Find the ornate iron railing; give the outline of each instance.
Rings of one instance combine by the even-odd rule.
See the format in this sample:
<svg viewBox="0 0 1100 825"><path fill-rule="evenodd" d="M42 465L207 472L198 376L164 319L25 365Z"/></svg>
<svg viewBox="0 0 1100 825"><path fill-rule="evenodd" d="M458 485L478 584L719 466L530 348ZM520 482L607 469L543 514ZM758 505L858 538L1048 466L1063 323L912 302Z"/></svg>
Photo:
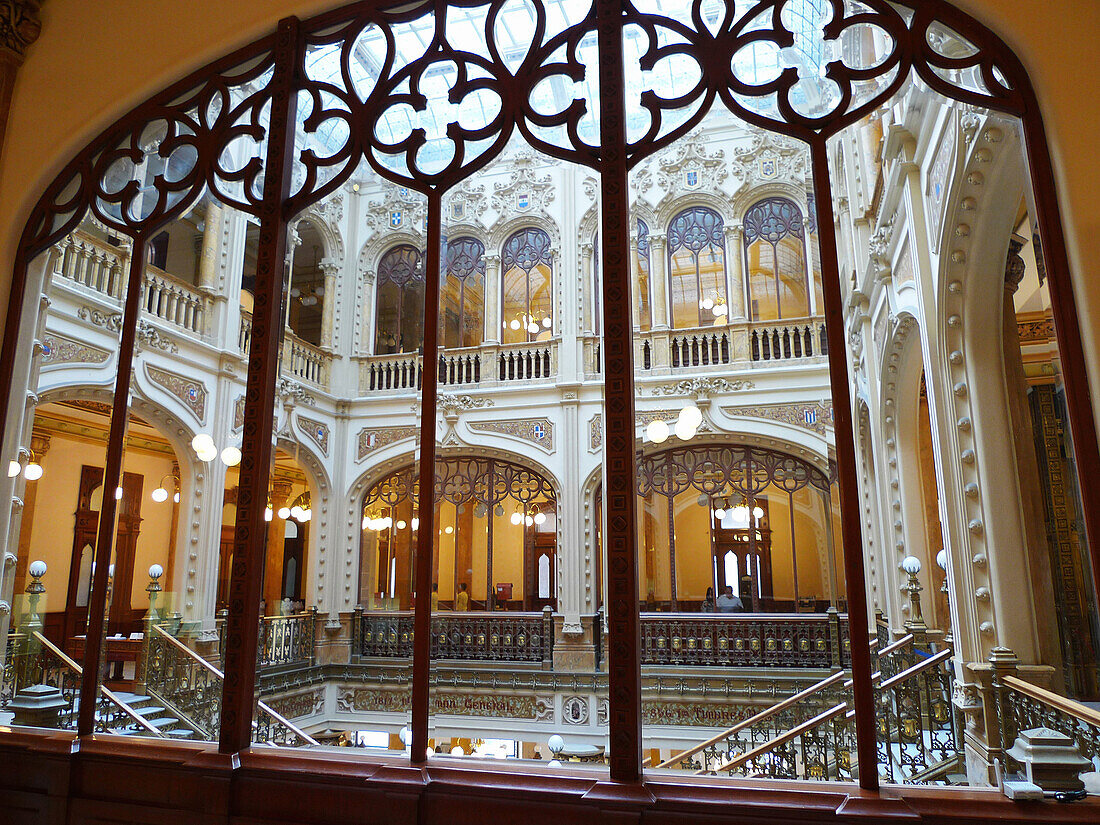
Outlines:
<svg viewBox="0 0 1100 825"><path fill-rule="evenodd" d="M263 617L260 622L260 628L257 652L257 663L260 667L294 665L311 665L314 661L315 632L316 624L316 607L302 613L284 616Z"/></svg>
<svg viewBox="0 0 1100 825"><path fill-rule="evenodd" d="M148 627L145 661L146 690L204 738L215 739L218 734L220 718L220 702L224 677L222 672L174 637L159 625L150 623ZM315 740L259 700L254 715L253 742L265 744L295 746L318 745Z"/></svg>
<svg viewBox="0 0 1100 825"><path fill-rule="evenodd" d="M878 733L879 773L887 782L922 783L931 779L931 771L941 766L955 767L962 746L958 739L952 700L953 672L950 663L952 651L948 649L924 658L918 650L914 655L918 662L892 677L883 679L876 689L876 717Z"/></svg>
<svg viewBox="0 0 1100 825"><path fill-rule="evenodd" d="M518 662L542 663L547 666L552 662L553 640L552 612L546 609L538 613L502 612L480 612L438 613L432 617L431 655L433 659L444 660ZM413 656L413 615L411 611L389 612L361 611L356 611L353 621L354 650L361 657L401 658Z"/></svg>
<svg viewBox="0 0 1100 825"><path fill-rule="evenodd" d="M835 613L819 614L687 614L643 613L641 617L642 647L642 663L648 665L823 668L842 667L847 663L847 635L842 635L841 616Z"/></svg>
<svg viewBox="0 0 1100 825"><path fill-rule="evenodd" d="M1003 680L1002 697L1003 716L1008 717L1002 721L1002 727L1008 723L1003 732L1004 741L1010 745L1020 731L1040 727L1044 727L1061 732L1073 738L1082 756L1096 763L1100 758L1100 712L1067 698L1063 697L1013 676L1005 676Z"/></svg>

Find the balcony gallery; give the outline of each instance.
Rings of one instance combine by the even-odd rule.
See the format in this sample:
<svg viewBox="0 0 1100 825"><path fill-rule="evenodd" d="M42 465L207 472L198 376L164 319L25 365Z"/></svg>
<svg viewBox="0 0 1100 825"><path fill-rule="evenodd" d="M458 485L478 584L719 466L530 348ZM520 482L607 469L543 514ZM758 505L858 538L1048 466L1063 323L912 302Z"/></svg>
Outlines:
<svg viewBox="0 0 1100 825"><path fill-rule="evenodd" d="M7 417L8 481L21 503L4 540L13 558L3 710L12 724L181 740L225 738L223 711L237 672L259 691L248 742L317 749L348 745L423 762L423 753L614 767L611 728L617 635L636 628L638 766L655 772L940 785L991 785L1020 726L1056 706L1090 760L1100 722L1075 700L1096 700L1096 618L1072 444L1065 371L1019 122L1007 103L962 104L911 78L826 141L810 143L762 126L780 117L770 104L666 113L676 124L632 160L625 195L610 207L600 169L599 91L592 77L533 86L534 111L561 111L587 100L578 118L507 131L470 173L457 174L452 131L489 129L503 105L483 88L454 109L455 63L432 58L433 14L427 9L301 33L297 103L277 242L269 242L257 177L269 147L247 124L276 74L274 54L219 68L219 92L201 86L188 101L189 123L225 116L237 135L221 149L222 182L175 193L198 161L170 146L196 127L156 118L118 143L144 148L108 167L105 195L44 239L28 269L37 345L24 367L32 404ZM844 54L869 66L891 54L890 28L822 47L813 39L829 4L800 0L782 12L797 46L746 49L734 66L766 85L786 71L822 70L791 98L805 118L837 107L821 67ZM673 58L638 72L647 37L624 33L628 145L647 134L643 89L673 101L697 82ZM372 110L375 146L344 163L355 106L384 81L391 57L426 97ZM516 76L533 3L493 3L503 64ZM484 41L490 7L451 9L449 36ZM597 62L596 32L585 29L572 48L583 66ZM560 32L583 23L587 10L554 2ZM966 41L942 27L944 54L966 53ZM718 26L723 13L702 2L700 18ZM98 650L107 664L99 677L85 663Z"/></svg>

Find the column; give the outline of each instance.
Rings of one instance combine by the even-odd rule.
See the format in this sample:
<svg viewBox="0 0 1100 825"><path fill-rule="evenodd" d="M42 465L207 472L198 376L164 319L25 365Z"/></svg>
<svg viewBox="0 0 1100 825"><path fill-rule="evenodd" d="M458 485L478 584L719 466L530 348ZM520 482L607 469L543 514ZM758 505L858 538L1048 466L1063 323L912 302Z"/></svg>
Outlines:
<svg viewBox="0 0 1100 825"><path fill-rule="evenodd" d="M201 249L199 257L198 284L200 291L214 292L217 278L218 262L218 251L220 247L223 221L222 208L212 197L207 205L201 242Z"/></svg>
<svg viewBox="0 0 1100 825"><path fill-rule="evenodd" d="M25 586L26 569L29 562L30 543L39 481L26 481L24 490L22 514L20 524L19 540L16 565L15 593L22 593ZM30 446L34 461L41 464L50 447L51 438L48 434L32 431Z"/></svg>
<svg viewBox="0 0 1100 825"><path fill-rule="evenodd" d="M501 258L499 254L486 254L485 323L485 343L493 345L499 344L501 337L501 294L500 283L501 275L500 270Z"/></svg>
<svg viewBox="0 0 1100 825"><path fill-rule="evenodd" d="M729 308L729 322L742 321L746 319L746 307L742 252L742 227L734 225L726 225L724 229L727 279L728 283L727 301Z"/></svg>
<svg viewBox="0 0 1100 825"><path fill-rule="evenodd" d="M593 257L595 249L593 242L579 244L580 261L582 276L582 303L578 316L578 327L583 335L592 335L598 326L598 322L595 317L593 296L594 294Z"/></svg>
<svg viewBox="0 0 1100 825"><path fill-rule="evenodd" d="M650 239L651 261L651 306L653 323L651 327L655 330L667 330L669 326L668 304L667 297L668 288L666 269L666 237L662 234L651 234Z"/></svg>
<svg viewBox="0 0 1100 825"><path fill-rule="evenodd" d="M321 262L320 267L324 277L324 291L322 307L322 322L320 347L331 353L335 336L335 319L334 310L337 302L336 289L336 281L339 265L331 259L327 259Z"/></svg>
<svg viewBox="0 0 1100 825"><path fill-rule="evenodd" d="M263 589L266 615L273 615L281 598L281 581L283 569L283 549L285 538L285 520L278 516L279 509L288 506L292 485L286 481L275 479L272 485L271 499L272 519L269 523Z"/></svg>
<svg viewBox="0 0 1100 825"><path fill-rule="evenodd" d="M630 252L632 283L633 307L633 323L635 330L641 329L641 319L640 270L638 248L638 240L637 233L633 232L630 236Z"/></svg>

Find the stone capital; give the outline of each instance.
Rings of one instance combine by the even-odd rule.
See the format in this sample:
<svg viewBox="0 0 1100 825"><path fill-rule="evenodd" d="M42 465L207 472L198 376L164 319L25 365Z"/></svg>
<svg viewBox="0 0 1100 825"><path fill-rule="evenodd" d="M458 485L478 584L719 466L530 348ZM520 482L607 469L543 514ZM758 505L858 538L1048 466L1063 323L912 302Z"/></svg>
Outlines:
<svg viewBox="0 0 1100 825"><path fill-rule="evenodd" d="M0 8L4 9L0 17L0 44L5 55L10 59L14 59L17 65L22 63L27 48L38 39L41 31L41 22L39 18L40 0L0 0Z"/></svg>

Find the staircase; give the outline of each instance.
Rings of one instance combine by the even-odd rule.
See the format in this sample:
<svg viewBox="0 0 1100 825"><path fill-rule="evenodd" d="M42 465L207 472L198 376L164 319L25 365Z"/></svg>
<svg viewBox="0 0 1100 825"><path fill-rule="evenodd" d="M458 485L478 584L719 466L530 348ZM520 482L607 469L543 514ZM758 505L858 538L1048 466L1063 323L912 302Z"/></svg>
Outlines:
<svg viewBox="0 0 1100 825"><path fill-rule="evenodd" d="M123 735L141 734L148 735L151 727L162 737L178 740L202 739L186 719L150 696L124 692L115 692L115 696L134 712L135 717L126 717L118 727L110 727L112 719L104 720L102 729L106 732Z"/></svg>

